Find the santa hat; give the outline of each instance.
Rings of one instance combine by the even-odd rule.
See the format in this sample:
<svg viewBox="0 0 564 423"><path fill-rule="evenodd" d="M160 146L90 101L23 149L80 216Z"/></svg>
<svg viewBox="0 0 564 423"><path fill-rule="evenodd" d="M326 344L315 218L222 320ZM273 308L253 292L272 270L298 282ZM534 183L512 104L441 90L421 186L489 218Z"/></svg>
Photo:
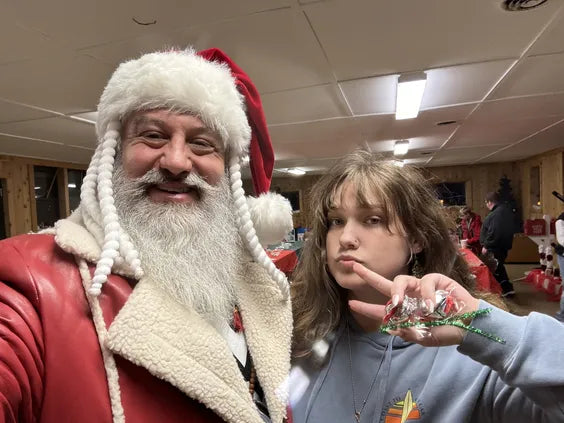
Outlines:
<svg viewBox="0 0 564 423"><path fill-rule="evenodd" d="M195 114L210 128L218 133L225 144L229 178L240 233L254 260L262 265L279 286L284 298L288 298L288 285L284 274L277 269L265 253L262 246L279 241L292 227L291 207L288 201L279 195L268 193L273 168L274 156L258 91L248 76L219 49L210 49L197 53L192 50L151 53L121 64L111 77L100 99L96 128L98 139L98 145L90 164L82 186L81 201L85 222L99 226L104 235L101 257L98 262L89 292L98 296L114 265L127 265L139 279L143 273L137 251L119 223L113 197L112 178L121 122L129 113L139 110L168 109L181 113ZM240 167L249 154L251 171L255 193L260 197L246 199L242 185Z"/></svg>

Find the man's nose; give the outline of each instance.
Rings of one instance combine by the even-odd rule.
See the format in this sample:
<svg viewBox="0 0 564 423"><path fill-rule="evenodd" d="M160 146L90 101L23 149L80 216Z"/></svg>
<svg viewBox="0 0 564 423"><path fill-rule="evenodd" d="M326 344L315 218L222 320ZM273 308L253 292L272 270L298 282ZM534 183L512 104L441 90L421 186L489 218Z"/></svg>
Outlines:
<svg viewBox="0 0 564 423"><path fill-rule="evenodd" d="M174 176L179 176L185 173L191 173L193 165L192 160L192 153L190 148L183 137L173 137L164 147L163 153L160 159L159 164L160 169L168 171Z"/></svg>

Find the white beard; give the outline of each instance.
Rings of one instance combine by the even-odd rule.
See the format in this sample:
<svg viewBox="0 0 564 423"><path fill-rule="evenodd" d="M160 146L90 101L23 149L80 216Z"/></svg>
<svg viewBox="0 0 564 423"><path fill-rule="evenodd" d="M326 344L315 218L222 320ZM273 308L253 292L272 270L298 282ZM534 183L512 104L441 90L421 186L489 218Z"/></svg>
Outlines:
<svg viewBox="0 0 564 423"><path fill-rule="evenodd" d="M215 327L222 326L231 321L236 300L234 283L242 261L242 243L235 224L233 201L226 177L216 186L211 186L193 172L185 179L186 183L198 186L200 191L200 199L191 204L165 203L154 203L147 196L147 185L163 182L167 179L156 170L151 170L141 178L131 179L126 176L120 164L116 163L113 179L115 204L122 228L131 238L140 255L142 267L147 275L181 304L191 307Z"/></svg>

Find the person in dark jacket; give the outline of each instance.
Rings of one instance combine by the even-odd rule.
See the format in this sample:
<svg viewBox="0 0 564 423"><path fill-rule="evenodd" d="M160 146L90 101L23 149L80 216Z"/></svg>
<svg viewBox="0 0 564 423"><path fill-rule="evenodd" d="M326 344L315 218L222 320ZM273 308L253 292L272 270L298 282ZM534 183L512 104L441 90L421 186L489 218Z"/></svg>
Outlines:
<svg viewBox="0 0 564 423"><path fill-rule="evenodd" d="M506 205L500 202L498 192L491 192L486 195L485 203L490 212L484 220L480 234L480 242L482 245L482 254L492 254L497 261L497 266L494 273L495 278L501 286L502 290L502 296L507 297L513 296L515 292L504 265L508 252L512 247L513 237L514 231L513 226L514 218L512 210Z"/></svg>

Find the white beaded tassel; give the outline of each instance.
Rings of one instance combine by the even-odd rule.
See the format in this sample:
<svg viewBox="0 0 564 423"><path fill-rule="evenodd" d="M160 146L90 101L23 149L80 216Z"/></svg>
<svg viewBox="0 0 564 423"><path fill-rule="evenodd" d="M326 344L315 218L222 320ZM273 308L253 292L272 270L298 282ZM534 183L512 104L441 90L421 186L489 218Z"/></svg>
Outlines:
<svg viewBox="0 0 564 423"><path fill-rule="evenodd" d="M230 161L230 166L229 168L231 187L239 225L239 231L242 237L246 242L249 250L254 260L265 268L270 276L277 284L284 300L289 299L289 287L287 279L283 272L278 269L267 255L258 240L249 211L242 184L239 161L239 157L233 157Z"/></svg>
<svg viewBox="0 0 564 423"><path fill-rule="evenodd" d="M122 258L125 254L125 259L132 269L136 277L140 278L143 274L137 252L129 240L126 234L121 230L116 209L114 203L112 177L117 143L119 139L119 122L112 122L109 126L101 145L101 152L97 169L97 187L98 197L104 230L104 241L100 258L97 264L89 293L94 296L100 296L102 285L106 282L115 262L122 263Z"/></svg>

